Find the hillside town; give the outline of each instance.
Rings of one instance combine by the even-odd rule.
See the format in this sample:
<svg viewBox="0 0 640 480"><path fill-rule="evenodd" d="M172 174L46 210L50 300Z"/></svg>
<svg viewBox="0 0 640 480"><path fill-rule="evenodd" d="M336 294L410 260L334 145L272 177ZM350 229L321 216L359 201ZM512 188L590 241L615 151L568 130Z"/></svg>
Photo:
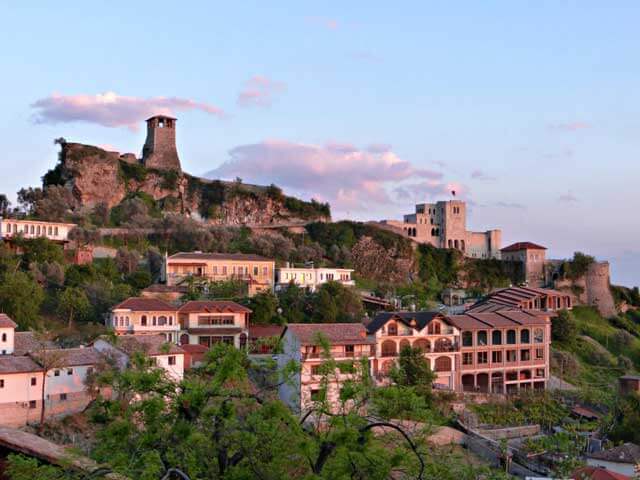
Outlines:
<svg viewBox="0 0 640 480"><path fill-rule="evenodd" d="M577 251L571 259L547 259L547 248L528 238L503 247L499 228L476 233L467 229L468 203L455 198L420 204L401 221L331 222L324 207L286 198L278 188L184 178L176 145L176 118L160 115L149 118L142 158L60 141L60 162L43 177L43 188L20 191L20 207L5 205L0 224L2 285L0 289L0 443L8 478L45 478L45 467L79 478L97 471L123 478L281 478L286 473L294 478L465 478L632 479L640 466L640 297L637 289L611 285L608 262ZM255 215L229 218L228 204L243 200L249 210L255 201L281 202L281 217L254 223ZM117 185L88 187L96 159L117 170ZM120 187L128 193L113 204L113 193ZM78 450L82 459L71 459L64 446ZM163 186L144 186L152 174ZM190 449L205 457L192 463Z"/></svg>

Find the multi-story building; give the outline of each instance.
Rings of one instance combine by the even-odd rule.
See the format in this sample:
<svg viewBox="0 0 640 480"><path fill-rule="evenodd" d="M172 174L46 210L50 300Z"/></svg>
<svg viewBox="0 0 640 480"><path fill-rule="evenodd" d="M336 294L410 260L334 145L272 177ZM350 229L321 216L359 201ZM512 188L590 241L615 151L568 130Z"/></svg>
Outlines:
<svg viewBox="0 0 640 480"><path fill-rule="evenodd" d="M335 281L346 286L352 286L356 284L352 278L353 269L335 268L319 268L309 267L305 268L287 266L276 269L276 288L284 288L292 282L299 287L314 291L321 285L329 281Z"/></svg>
<svg viewBox="0 0 640 480"><path fill-rule="evenodd" d="M165 279L168 286L182 285L187 279L192 278L199 281L213 282L218 281L237 280L246 281L249 295L253 295L258 292L273 289L274 283L275 261L258 255L235 253L231 254L223 253L182 252L166 257L165 262Z"/></svg>
<svg viewBox="0 0 640 480"><path fill-rule="evenodd" d="M546 312L522 310L502 310L498 312L456 315L448 317L448 321L460 331L460 366L456 376L456 390L461 391L496 393L515 393L521 390L545 389L549 376L549 366L552 312Z"/></svg>
<svg viewBox="0 0 640 480"><path fill-rule="evenodd" d="M467 309L465 313L479 313L497 311L514 308L525 310L531 310L554 311L572 308L572 302L571 295L556 290L530 287L509 287L507 288L497 289Z"/></svg>
<svg viewBox="0 0 640 480"><path fill-rule="evenodd" d="M392 220L386 220L382 222L415 241L432 245L438 248L446 248L459 250L466 256L474 258L500 258L501 230L494 229L481 232L475 232L467 230L466 223L466 202L459 200L451 200L432 203L416 204L415 212L404 216L403 222Z"/></svg>
<svg viewBox="0 0 640 480"><path fill-rule="evenodd" d="M113 307L111 311L110 324L114 329L117 335L138 334L162 334L168 342L178 343L179 338L180 326L178 319L178 308L157 298L141 297L131 297Z"/></svg>
<svg viewBox="0 0 640 480"><path fill-rule="evenodd" d="M448 321L445 316L436 312L383 312L375 316L366 326L367 333L375 346L375 357L373 361L373 374L380 380L384 380L397 359L402 348L409 347L420 348L427 359L431 368L436 374L435 384L444 388L455 389L456 385L456 360L459 350L460 331Z"/></svg>
<svg viewBox="0 0 640 480"><path fill-rule="evenodd" d="M521 276L522 281L529 287L543 287L545 284L545 273L546 247L530 242L518 242L501 249L503 261L519 263L522 269Z"/></svg>
<svg viewBox="0 0 640 480"><path fill-rule="evenodd" d="M20 236L27 239L31 239L40 237L44 237L50 240L61 243L65 243L69 242L68 234L77 225L71 223L49 222L32 220L4 218L0 217L0 238L7 240Z"/></svg>
<svg viewBox="0 0 640 480"><path fill-rule="evenodd" d="M246 348L249 336L249 318L251 310L239 304L229 301L189 301L178 309L178 316L181 327L180 340L180 345L202 345L208 348L218 342L233 344L237 348Z"/></svg>
<svg viewBox="0 0 640 480"><path fill-rule="evenodd" d="M366 368L370 370L370 361L375 355L375 346L373 340L369 338L363 324L288 324L282 335L282 344L283 352L279 357L279 365L284 367L291 359L301 366L290 382L284 382L279 389L280 398L296 412L303 412L317 401L325 400L337 406L341 385L345 380L356 378L361 374L361 360L366 359ZM323 375L321 366L328 354L339 366L328 375L330 381L326 389L326 399L321 397L324 391L322 383ZM325 341L329 351L324 350Z"/></svg>

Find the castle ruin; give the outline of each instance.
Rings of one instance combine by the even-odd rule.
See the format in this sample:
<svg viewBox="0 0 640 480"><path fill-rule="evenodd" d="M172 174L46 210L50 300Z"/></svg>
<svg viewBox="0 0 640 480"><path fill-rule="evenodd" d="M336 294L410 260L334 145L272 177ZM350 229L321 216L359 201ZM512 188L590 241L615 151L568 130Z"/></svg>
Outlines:
<svg viewBox="0 0 640 480"><path fill-rule="evenodd" d="M147 135L142 154L142 164L148 168L153 168L161 170L170 170L181 171L181 166L176 146L176 118L162 115L156 115L146 120L147 126Z"/></svg>

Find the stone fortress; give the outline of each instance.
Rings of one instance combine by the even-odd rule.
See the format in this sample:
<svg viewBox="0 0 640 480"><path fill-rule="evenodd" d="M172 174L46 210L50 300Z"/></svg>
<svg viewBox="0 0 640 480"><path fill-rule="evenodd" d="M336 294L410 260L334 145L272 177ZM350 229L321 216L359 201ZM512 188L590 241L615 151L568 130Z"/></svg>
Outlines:
<svg viewBox="0 0 640 480"><path fill-rule="evenodd" d="M147 135L142 154L142 163L147 167L162 170L170 170L181 171L181 166L176 145L176 118L160 115L156 115L146 120L147 126Z"/></svg>
<svg viewBox="0 0 640 480"><path fill-rule="evenodd" d="M384 220L381 223L404 235L418 243L424 243L432 245L438 248L446 248L455 249L463 252L465 256L473 258L500 258L501 238L501 230L496 229L483 232L474 232L467 230L466 221L466 203L461 200L451 200L432 203L416 204L414 213L404 215L404 221Z"/></svg>

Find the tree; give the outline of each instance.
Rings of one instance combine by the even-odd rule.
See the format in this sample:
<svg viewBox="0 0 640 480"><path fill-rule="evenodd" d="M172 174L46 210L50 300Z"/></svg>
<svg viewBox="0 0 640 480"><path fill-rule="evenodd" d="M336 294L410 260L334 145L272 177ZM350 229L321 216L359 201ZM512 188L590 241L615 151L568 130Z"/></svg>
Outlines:
<svg viewBox="0 0 640 480"><path fill-rule="evenodd" d="M15 241L16 245L22 250L22 263L25 269L32 263L54 262L63 263L64 259L63 250L61 246L50 240L45 237L39 237L31 239L26 239L18 236Z"/></svg>
<svg viewBox="0 0 640 480"><path fill-rule="evenodd" d="M87 319L91 312L91 305L84 291L77 287L68 287L59 294L58 301L57 313L60 317L65 318L70 328L76 321Z"/></svg>
<svg viewBox="0 0 640 480"><path fill-rule="evenodd" d="M68 236L69 240L75 241L79 247L84 247L88 245L96 243L100 240L100 234L97 228L93 228L75 227L69 232Z"/></svg>
<svg viewBox="0 0 640 480"><path fill-rule="evenodd" d="M39 321L39 317L40 307L45 297L42 287L28 274L21 271L11 273L7 272L0 279L0 310L12 318L18 325L20 329L27 329L30 327L35 327Z"/></svg>
<svg viewBox="0 0 640 480"><path fill-rule="evenodd" d="M137 270L140 259L140 255L136 252L122 247L118 249L116 255L115 260L119 271L124 274L130 274Z"/></svg>
<svg viewBox="0 0 640 480"><path fill-rule="evenodd" d="M578 333L577 325L572 313L567 310L560 310L555 318L552 319L552 339L555 341L569 343L574 341Z"/></svg>
<svg viewBox="0 0 640 480"><path fill-rule="evenodd" d="M318 323L333 323L337 322L338 312L335 301L332 297L330 293L327 289L321 289L314 295L314 299L312 303L313 307L313 312L312 316L314 321Z"/></svg>
<svg viewBox="0 0 640 480"><path fill-rule="evenodd" d="M392 368L390 375L393 381L398 385L410 387L415 387L420 394L431 395L432 384L436 377L435 373L431 369L422 349L406 346L400 350L400 354L398 360L398 364Z"/></svg>
<svg viewBox="0 0 640 480"><path fill-rule="evenodd" d="M8 215L11 203L5 194L0 194L0 216L5 217L9 216Z"/></svg>
<svg viewBox="0 0 640 480"><path fill-rule="evenodd" d="M247 301L247 306L252 310L251 321L252 324L259 324L263 325L272 323L277 314L278 300L276 296L270 291L259 292Z"/></svg>

